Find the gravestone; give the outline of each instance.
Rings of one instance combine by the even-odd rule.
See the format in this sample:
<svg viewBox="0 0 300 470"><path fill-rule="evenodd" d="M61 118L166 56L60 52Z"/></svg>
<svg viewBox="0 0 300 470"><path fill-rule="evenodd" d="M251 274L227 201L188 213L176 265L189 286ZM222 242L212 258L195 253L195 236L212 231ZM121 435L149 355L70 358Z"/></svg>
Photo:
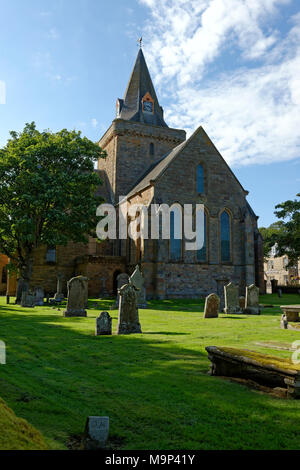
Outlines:
<svg viewBox="0 0 300 470"><path fill-rule="evenodd" d="M139 317L138 310L136 302L136 290L133 285L128 284L124 284L119 290L120 299L119 304L119 315L117 331L117 335L123 334L142 333L141 328L139 321Z"/></svg>
<svg viewBox="0 0 300 470"><path fill-rule="evenodd" d="M57 290L54 296L54 299L58 301L60 301L64 300L63 287L63 282L64 278L63 274L59 273L57 275Z"/></svg>
<svg viewBox="0 0 300 470"><path fill-rule="evenodd" d="M282 289L279 288L277 291L278 297L281 298L282 296Z"/></svg>
<svg viewBox="0 0 300 470"><path fill-rule="evenodd" d="M78 276L69 280L67 284L68 290L67 308L64 312L64 317L75 317L77 316L82 317L86 317L87 313L85 310L86 301L87 293L86 295L87 283L87 279L83 276Z"/></svg>
<svg viewBox="0 0 300 470"><path fill-rule="evenodd" d="M41 287L36 287L34 292L35 300L35 305L38 306L43 306L44 304L44 289Z"/></svg>
<svg viewBox="0 0 300 470"><path fill-rule="evenodd" d="M228 285L224 286L224 291L225 305L224 312L227 314L237 314L242 313L239 303L238 288L239 287L235 286L231 281Z"/></svg>
<svg viewBox="0 0 300 470"><path fill-rule="evenodd" d="M204 314L203 318L217 318L218 316L220 305L220 300L219 296L213 293L206 297L204 310Z"/></svg>
<svg viewBox="0 0 300 470"><path fill-rule="evenodd" d="M96 322L96 330L95 334L96 336L101 335L112 335L112 319L109 314L108 312L101 312L101 314L97 317Z"/></svg>
<svg viewBox="0 0 300 470"><path fill-rule="evenodd" d="M118 275L116 279L117 283L117 298L115 304L114 303L111 307L111 309L114 309L119 308L119 302L120 298L119 295L119 291L123 285L125 285L129 283L129 275L126 273L122 273Z"/></svg>
<svg viewBox="0 0 300 470"><path fill-rule="evenodd" d="M87 418L83 439L81 448L84 450L96 450L105 448L109 433L109 417L91 416Z"/></svg>
<svg viewBox="0 0 300 470"><path fill-rule="evenodd" d="M144 283L144 279L140 270L139 266L137 265L134 271L129 280L129 283L134 286L137 290L136 289L137 301L137 306L140 308L146 308L147 306L146 297L146 293Z"/></svg>
<svg viewBox="0 0 300 470"><path fill-rule="evenodd" d="M246 287L246 304L244 313L249 314L260 314L259 301L259 288L253 284L251 285Z"/></svg>
<svg viewBox="0 0 300 470"><path fill-rule="evenodd" d="M89 278L84 276L82 276L83 280L85 284L85 308L88 308L88 284Z"/></svg>
<svg viewBox="0 0 300 470"><path fill-rule="evenodd" d="M21 276L17 281L17 286L16 297L15 304L21 304L23 290L24 290L25 283L23 278Z"/></svg>
<svg viewBox="0 0 300 470"><path fill-rule="evenodd" d="M36 303L35 302L35 296L27 291L23 291L22 293L21 304L22 307L31 308L35 307Z"/></svg>
<svg viewBox="0 0 300 470"><path fill-rule="evenodd" d="M242 311L245 309L245 298L244 296L240 296L239 299L239 305Z"/></svg>
<svg viewBox="0 0 300 470"><path fill-rule="evenodd" d="M272 285L271 280L268 279L266 283L266 294L272 294Z"/></svg>

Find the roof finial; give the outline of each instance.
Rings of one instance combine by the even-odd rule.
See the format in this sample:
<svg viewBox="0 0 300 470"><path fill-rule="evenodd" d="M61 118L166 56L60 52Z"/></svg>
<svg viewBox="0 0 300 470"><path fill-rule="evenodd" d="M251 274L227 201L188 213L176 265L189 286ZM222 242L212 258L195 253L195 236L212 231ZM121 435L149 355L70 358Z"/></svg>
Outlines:
<svg viewBox="0 0 300 470"><path fill-rule="evenodd" d="M142 42L142 37L140 37L137 42L138 42L139 46L139 47L141 50L143 45Z"/></svg>

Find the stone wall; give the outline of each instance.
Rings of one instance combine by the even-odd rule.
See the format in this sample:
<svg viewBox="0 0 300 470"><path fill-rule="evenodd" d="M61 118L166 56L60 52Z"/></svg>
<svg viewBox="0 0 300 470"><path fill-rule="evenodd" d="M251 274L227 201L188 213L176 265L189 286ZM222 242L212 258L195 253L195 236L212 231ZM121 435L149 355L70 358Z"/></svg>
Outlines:
<svg viewBox="0 0 300 470"><path fill-rule="evenodd" d="M100 140L99 144L107 153L107 159L99 159L98 164L98 169L107 171L108 185L115 197L115 202L118 202L119 195L126 195L136 182L152 164L180 143L185 140L186 131L169 128L142 124L135 122L127 121L120 119L115 119L109 129ZM154 143L154 155L150 155L150 143Z"/></svg>

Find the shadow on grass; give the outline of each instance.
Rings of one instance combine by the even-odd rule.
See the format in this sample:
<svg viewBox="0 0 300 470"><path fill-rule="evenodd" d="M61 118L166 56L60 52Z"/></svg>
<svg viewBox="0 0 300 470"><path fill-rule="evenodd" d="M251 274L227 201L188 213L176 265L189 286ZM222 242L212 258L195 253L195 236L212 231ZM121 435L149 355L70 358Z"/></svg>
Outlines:
<svg viewBox="0 0 300 470"><path fill-rule="evenodd" d="M164 336L182 336L190 333L156 331L145 331L143 335L132 335L100 337L93 336L94 321L84 318L65 318L57 314L21 312L28 314L22 315L6 309L1 319L1 339L5 339L7 346L7 365L1 369L1 395L17 413L27 419L45 434L47 438L63 447L71 435L82 433L87 415L109 415L111 422L111 438L122 442L122 448L133 449L211 449L300 448L297 435L300 431L300 424L291 418L295 414L297 405L291 401L282 405L282 401L249 390L244 386L208 376L209 362L206 353L200 345L197 351L190 346L170 340L164 340ZM35 397L28 402L19 398L25 396ZM154 335L162 335L160 339Z"/></svg>

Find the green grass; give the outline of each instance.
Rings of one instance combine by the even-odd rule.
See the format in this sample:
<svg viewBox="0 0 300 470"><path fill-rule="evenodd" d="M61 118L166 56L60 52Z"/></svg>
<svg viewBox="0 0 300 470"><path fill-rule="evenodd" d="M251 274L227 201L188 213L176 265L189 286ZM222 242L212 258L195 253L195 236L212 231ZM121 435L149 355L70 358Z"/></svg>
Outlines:
<svg viewBox="0 0 300 470"><path fill-rule="evenodd" d="M13 305L5 305L5 298L0 299L0 337L7 345L7 365L0 365L0 395L16 413L42 432L50 449L65 449L72 436L82 434L87 415L106 415L110 417L110 433L109 448L117 449L300 449L300 401L275 398L230 381L208 375L209 365L205 346L212 345L245 348L289 359L292 353L288 349L293 341L300 340L300 332L279 329L281 312L279 305L300 302L298 295L285 295L280 299L275 295L261 296L260 303L275 307L265 308L262 316L222 315L215 319L203 319L204 300L150 301L149 309L139 310L143 334L126 336L94 337L96 316L111 305L112 301L99 301L99 308L95 309L91 300L87 318L63 318L62 312L47 306L26 309ZM112 310L113 332L117 324L117 310Z"/></svg>
<svg viewBox="0 0 300 470"><path fill-rule="evenodd" d="M13 411L0 399L0 450L46 450L47 447L41 434L30 425L26 420L16 417Z"/></svg>

